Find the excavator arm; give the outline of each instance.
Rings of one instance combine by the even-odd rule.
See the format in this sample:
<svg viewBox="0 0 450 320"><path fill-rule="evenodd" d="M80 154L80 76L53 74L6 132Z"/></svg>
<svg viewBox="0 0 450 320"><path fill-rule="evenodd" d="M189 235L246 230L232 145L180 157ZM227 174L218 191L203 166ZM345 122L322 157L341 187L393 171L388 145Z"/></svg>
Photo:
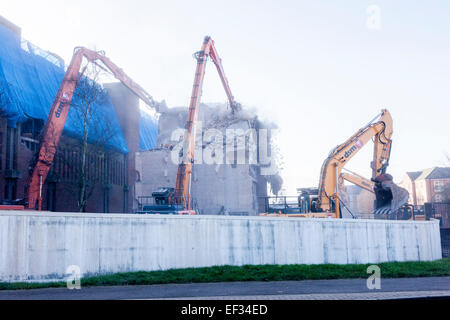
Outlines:
<svg viewBox="0 0 450 320"><path fill-rule="evenodd" d="M353 172L349 172L351 173L341 173L342 182L342 184L344 180L352 183L353 184L358 186L372 193L374 193L374 188L375 184L373 181Z"/></svg>
<svg viewBox="0 0 450 320"><path fill-rule="evenodd" d="M84 57L90 62L96 64L105 70L107 69L128 88L140 98L148 105L157 109L158 105L147 92L130 78L108 58L101 52L97 52L81 47L74 49L74 54L53 103L43 131L43 136L37 162L33 169L29 186L28 193L27 205L29 209L35 209L36 205L36 201L38 201L38 209L41 211L42 189L49 171L52 165L58 144L60 140L68 114L74 92L81 77L80 68ZM100 66L99 62L104 64Z"/></svg>
<svg viewBox="0 0 450 320"><path fill-rule="evenodd" d="M185 129L186 129L183 142L182 157L181 162L178 167L174 198L175 202L182 205L188 210L191 210L190 192L191 176L194 159L196 131L196 122L198 118L200 102L207 61L209 56L215 65L224 88L233 114L241 109L240 104L235 101L233 96L227 79L225 75L221 60L218 54L213 41L210 36L205 37L200 51L195 53L197 64L192 92Z"/></svg>
<svg viewBox="0 0 450 320"><path fill-rule="evenodd" d="M372 170L372 180L376 180L380 176L385 174L389 161L392 143L393 126L391 114L385 108L380 114L364 127L359 130L345 142L333 149L323 164L321 171L321 176L319 185L318 200L317 206L319 211L328 212L334 212L336 219L340 217L338 186L341 172L344 167L358 152L362 148L373 138L374 144L374 149L373 160L371 164ZM348 179L359 180L354 175Z"/></svg>

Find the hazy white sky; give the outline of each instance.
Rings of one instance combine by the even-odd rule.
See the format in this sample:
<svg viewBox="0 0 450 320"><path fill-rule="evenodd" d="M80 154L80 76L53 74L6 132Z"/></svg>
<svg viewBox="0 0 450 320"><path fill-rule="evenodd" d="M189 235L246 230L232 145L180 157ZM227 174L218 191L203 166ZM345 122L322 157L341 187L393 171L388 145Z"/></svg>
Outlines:
<svg viewBox="0 0 450 320"><path fill-rule="evenodd" d="M211 35L215 41L234 95L243 105L256 108L261 117L276 122L281 128L279 141L285 164L282 174L289 193L293 193L296 187L317 186L322 163L332 148L343 142L384 108L389 109L394 119L394 133L390 169L396 181L400 181L405 173L447 163L445 153L450 153L450 3L446 1L372 1L358 0L336 1L196 1L93 0L63 1L1 0L0 14L22 27L24 37L42 48L57 53L69 62L74 47L80 45L106 51L107 55L158 100L165 99L169 106L188 106L195 69L194 52L199 50L204 36ZM226 98L214 67L210 64L205 78L203 102L225 102ZM347 167L369 177L372 146L368 145ZM374 30L367 27L369 5L377 5L381 10L381 29Z"/></svg>

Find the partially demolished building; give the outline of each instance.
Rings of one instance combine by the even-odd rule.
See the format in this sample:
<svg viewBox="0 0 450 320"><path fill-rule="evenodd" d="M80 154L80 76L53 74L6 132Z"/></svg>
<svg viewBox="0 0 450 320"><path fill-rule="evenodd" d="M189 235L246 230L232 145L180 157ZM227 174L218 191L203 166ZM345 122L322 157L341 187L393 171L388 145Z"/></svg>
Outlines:
<svg viewBox="0 0 450 320"><path fill-rule="evenodd" d="M281 187L282 181L278 173L275 158L271 153L271 128L259 121L256 115L242 111L233 116L225 105L215 104L206 105L201 104L197 128L195 159L191 181L191 191L193 207L201 214L230 215L254 215L264 212L265 198L268 193L268 182L273 193L278 193ZM183 130L187 115L187 107L160 110L159 131L157 142L158 147L150 151L138 153L136 157L136 168L138 177L136 184L136 198L139 204L141 197L147 197L160 187L171 187L175 186L178 162L182 151L182 144Z"/></svg>

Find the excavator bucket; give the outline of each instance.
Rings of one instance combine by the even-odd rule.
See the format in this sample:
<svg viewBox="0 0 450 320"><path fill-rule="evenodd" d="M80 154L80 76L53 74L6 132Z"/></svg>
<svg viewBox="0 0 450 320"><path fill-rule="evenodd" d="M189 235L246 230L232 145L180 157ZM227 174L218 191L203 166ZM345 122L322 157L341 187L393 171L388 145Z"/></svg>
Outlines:
<svg viewBox="0 0 450 320"><path fill-rule="evenodd" d="M374 180L375 184L374 190L376 198L375 202L375 206L374 215L391 214L395 212L403 206L408 203L409 193L406 189L400 187L393 182L392 176L388 175L383 175Z"/></svg>

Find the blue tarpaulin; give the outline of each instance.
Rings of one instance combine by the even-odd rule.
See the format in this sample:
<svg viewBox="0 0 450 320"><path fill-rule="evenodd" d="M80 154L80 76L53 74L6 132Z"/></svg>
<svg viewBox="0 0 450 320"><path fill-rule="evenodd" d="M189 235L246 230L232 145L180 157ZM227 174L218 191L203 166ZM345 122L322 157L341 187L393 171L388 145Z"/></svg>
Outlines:
<svg viewBox="0 0 450 320"><path fill-rule="evenodd" d="M148 151L154 149L156 146L157 137L158 133L158 124L156 118L150 114L145 111L141 110L140 121L140 151Z"/></svg>
<svg viewBox="0 0 450 320"><path fill-rule="evenodd" d="M14 126L18 123L22 123L31 118L46 120L52 104L64 76L65 71L63 63L53 55L21 39L19 35L0 25L0 116L7 119L10 126ZM102 131L99 126L108 126L107 130L112 134L107 145L123 153L128 153L128 148L110 98L107 96L94 104L97 111L91 124L94 128L90 128L90 141L97 141L98 136ZM140 129L140 145L142 150L151 150L156 146L157 126L156 118L141 112ZM79 116L79 109L71 107L64 129L64 134L77 138L82 136L82 123ZM71 106L77 103L75 95Z"/></svg>

